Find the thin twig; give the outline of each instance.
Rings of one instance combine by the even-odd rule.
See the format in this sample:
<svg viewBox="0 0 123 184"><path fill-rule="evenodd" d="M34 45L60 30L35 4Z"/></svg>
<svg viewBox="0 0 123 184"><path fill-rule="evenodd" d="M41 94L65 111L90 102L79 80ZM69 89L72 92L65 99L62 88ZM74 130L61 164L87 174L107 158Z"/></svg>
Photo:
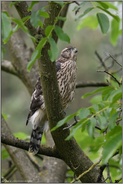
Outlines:
<svg viewBox="0 0 123 184"><path fill-rule="evenodd" d="M16 166L14 165L4 174L4 179L5 177L8 181L12 176L17 170Z"/></svg>
<svg viewBox="0 0 123 184"><path fill-rule="evenodd" d="M17 72L10 61L6 60L3 60L1 64L1 68L3 72L4 71L8 73L12 74L16 76L18 76L18 73Z"/></svg>
<svg viewBox="0 0 123 184"><path fill-rule="evenodd" d="M78 121L75 115L74 118L75 121L71 124L64 128L62 129L64 130L69 129L74 126L78 123Z"/></svg>
<svg viewBox="0 0 123 184"><path fill-rule="evenodd" d="M109 55L113 60L114 61L122 68L122 65L118 62L117 61L115 57L110 54Z"/></svg>
<svg viewBox="0 0 123 184"><path fill-rule="evenodd" d="M116 180L115 179L115 183L119 183L122 179L122 176L120 179Z"/></svg>
<svg viewBox="0 0 123 184"><path fill-rule="evenodd" d="M115 77L110 73L106 71L103 71L112 77L119 85L120 87L121 83L115 78L117 77Z"/></svg>
<svg viewBox="0 0 123 184"><path fill-rule="evenodd" d="M91 166L88 170L85 171L81 174L75 179L70 182L73 183L76 181L77 181L91 170L97 165L100 163L101 159L100 160L92 165Z"/></svg>
<svg viewBox="0 0 123 184"><path fill-rule="evenodd" d="M108 69L100 55L99 55L97 51L95 51L95 53L100 62L106 71L108 70Z"/></svg>
<svg viewBox="0 0 123 184"><path fill-rule="evenodd" d="M115 77L110 73L107 71L103 71L99 70L96 72L104 72L111 76L119 85L120 87L121 83L115 78L117 77Z"/></svg>

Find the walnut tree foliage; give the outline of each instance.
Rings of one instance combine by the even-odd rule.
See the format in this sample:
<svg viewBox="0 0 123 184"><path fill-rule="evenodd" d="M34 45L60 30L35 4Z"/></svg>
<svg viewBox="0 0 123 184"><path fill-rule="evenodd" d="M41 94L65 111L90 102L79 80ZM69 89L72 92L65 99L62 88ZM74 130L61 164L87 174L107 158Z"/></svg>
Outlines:
<svg viewBox="0 0 123 184"><path fill-rule="evenodd" d="M121 165L122 163L121 155L122 153L122 135L121 120L122 110L121 106L122 92L121 87L122 83L122 79L119 70L112 73L112 69L121 69L122 67L116 58L110 55L107 60L112 58L113 63L111 67L105 66L105 68L102 64L102 71L106 76L106 81L108 81L108 86L99 88L89 93L84 94L81 99L91 97L90 103L91 105L86 108L81 108L72 114L69 115L59 122L51 131L53 131L60 127L66 123L68 123L68 128L70 128L70 134L67 138L66 141L71 139L74 135L75 136L82 149L87 153L91 160L101 160L100 165L104 172L104 178L107 179L107 182L111 182L122 181L120 180L122 173ZM59 11L59 15L55 18L54 22L46 27L43 33L43 39L39 34L32 36L27 28L26 24L29 19L33 27L39 30L44 28L44 20L50 17L47 11L47 7L39 8L38 11L34 11L34 6L39 3L35 1L30 3L28 10L31 14L23 18L19 18L11 17L8 12L4 11L2 13L2 40L3 44L6 44L14 33L20 29L32 40L35 46L35 50L33 52L30 60L27 66L28 73L32 68L34 64L41 56L41 52L45 45L49 42L50 48L48 51L49 56L51 61L54 62L58 56L59 51L57 47L57 42L53 38L53 34L54 32L61 41L66 41L66 43L70 43L69 33L65 32L63 28L57 24L59 20L65 22L67 17L62 17ZM73 10L73 12L76 16L75 21L78 21L77 29L80 30L88 27L92 29L96 29L99 27L102 34L109 34L111 44L116 45L121 34L121 26L120 28L121 20L117 13L118 9L113 2L88 2L84 1L80 3L74 2L76 5ZM61 12L66 4L71 4L71 2L57 2L61 7ZM22 133L18 133L16 136L21 139L25 139L26 135ZM8 158L7 152L3 149L3 159ZM69 125L69 121L74 119L76 117L75 123ZM72 171L68 171L68 175L73 175ZM12 1L11 6L13 6L17 3ZM103 60L103 65L105 62ZM66 180L69 181L70 179Z"/></svg>

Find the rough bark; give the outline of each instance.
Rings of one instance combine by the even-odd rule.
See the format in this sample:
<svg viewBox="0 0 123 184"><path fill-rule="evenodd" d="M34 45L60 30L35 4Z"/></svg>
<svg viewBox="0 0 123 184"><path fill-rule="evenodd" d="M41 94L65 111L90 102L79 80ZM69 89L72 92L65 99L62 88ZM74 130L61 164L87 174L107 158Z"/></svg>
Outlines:
<svg viewBox="0 0 123 184"><path fill-rule="evenodd" d="M34 86L36 82L39 72L37 64L34 65L30 73L27 72L27 65L31 55L30 49L27 49L25 42L19 32L16 32L11 38L9 42L9 48L11 49L12 59L11 66L9 65L11 68L6 67L5 65L6 63L3 64L2 67L4 71L14 74L20 78L27 88L30 94L32 94L33 89L34 91ZM47 163L47 170L45 167L45 172L43 169L42 171L42 176L44 172L50 173L50 179L53 183L54 182L53 179L55 179L55 182L63 182L65 179L66 168L66 164L61 160L55 158L53 159L49 159L45 162L45 166ZM22 18L28 15L27 10L27 5L26 5L23 10L23 3L26 3L24 2L19 2L15 5L17 9L17 10ZM28 27L29 31L32 36L35 36L36 32L35 31L30 24L30 22L29 22L25 25ZM8 3L6 2L2 2L2 9L7 10L7 12L9 12ZM41 180L39 181L43 182L47 182L48 180L48 173L47 176ZM67 11L67 9L66 8L65 11L63 13L64 15ZM51 173L50 170L53 165L53 169ZM25 146L27 150L27 143ZM59 164L59 168L58 170L57 168ZM53 11L55 10L53 9L52 9ZM16 140L13 138L12 138L12 139ZM12 159L14 159L13 156ZM23 142L18 142L21 143ZM47 152L48 154L48 149ZM63 173L62 175L60 174ZM36 179L35 182L37 181ZM25 8L26 6L26 10ZM50 169L49 167L50 165Z"/></svg>
<svg viewBox="0 0 123 184"><path fill-rule="evenodd" d="M64 114L63 109L61 105L60 98L56 76L55 63L51 63L51 62L48 55L49 46L48 42L44 47L42 51L42 56L39 62L39 65L41 73L41 81L44 94L44 97L46 106L47 114L50 125L50 129L51 129L56 126L57 122L64 118ZM51 132L56 147L59 153L68 166L73 170L76 176L78 176L91 167L93 163L92 162L84 153L77 144L74 138L68 141L65 140L70 133L68 129L64 130L62 129L66 127L66 125L63 125L63 126ZM98 177L100 173L100 170L96 167L95 167L88 173L82 177L80 178L81 182L89 183L93 183L97 182ZM52 21L53 21L51 16L50 18L46 20L44 25L50 25ZM60 10L61 9L56 8L54 12L56 11L57 16ZM101 178L99 182L103 181L102 180ZM49 94L50 90L52 93Z"/></svg>
<svg viewBox="0 0 123 184"><path fill-rule="evenodd" d="M5 144L4 145L5 147L13 161L21 175L24 180L20 182L26 181L25 182L38 182L40 181L41 183L41 178L38 174L38 171L34 166L28 157L28 156L25 151L17 149L16 147L12 147ZM13 136L7 124L3 118L2 119L2 125L1 127L3 134L8 135L8 136L13 138Z"/></svg>
<svg viewBox="0 0 123 184"><path fill-rule="evenodd" d="M51 129L56 125L58 121L64 118L64 113L61 105L58 87L56 76L55 64L50 62L49 56L47 51L49 50L49 46L50 45L46 44L43 49L42 52L42 56L39 61L39 68L41 72L41 78L42 86L44 94L45 102L47 110L47 113ZM65 140L66 138L69 134L70 133L68 129L63 130L66 126L67 125L63 125L63 126L51 132L56 147L59 155L64 161L74 172L76 176L78 176L90 168L93 164L91 161L84 153L80 148L76 142L74 138L68 141ZM32 75L27 73L26 68L27 63L25 62L26 56L25 50L26 50L23 43L21 40L20 36L16 34L14 34L10 41L10 45L12 49L13 61L13 63L12 63L14 67L18 73L18 75L27 87L30 93L31 93L35 82L35 80L38 77L34 74L37 73L37 67L36 65L36 69L32 70ZM61 7L57 4L53 2L49 2L49 11L50 17L44 21L44 29L48 26L46 25L51 25L61 10ZM89 183L93 183L97 182L98 177L99 177L100 171L98 168L99 167L95 167L82 177L80 178L81 182ZM53 36L55 40L58 40L54 32ZM98 182L102 182L102 178L98 181ZM56 160L54 161L58 162L60 161ZM50 90L52 93L49 94ZM64 165L63 168L65 168Z"/></svg>

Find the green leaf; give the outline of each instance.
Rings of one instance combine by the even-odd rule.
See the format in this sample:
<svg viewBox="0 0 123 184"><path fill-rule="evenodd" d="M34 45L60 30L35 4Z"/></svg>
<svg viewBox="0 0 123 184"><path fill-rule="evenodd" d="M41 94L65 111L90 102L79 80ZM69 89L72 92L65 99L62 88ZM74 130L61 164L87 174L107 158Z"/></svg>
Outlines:
<svg viewBox="0 0 123 184"><path fill-rule="evenodd" d="M72 114L59 121L55 127L50 130L53 131L60 127L74 117L76 114L74 114L76 113Z"/></svg>
<svg viewBox="0 0 123 184"><path fill-rule="evenodd" d="M120 26L120 21L116 21L115 19L112 19L111 24L111 29L110 40L113 45L117 45L116 44L118 40L119 34L120 36L120 30L119 32Z"/></svg>
<svg viewBox="0 0 123 184"><path fill-rule="evenodd" d="M104 8L107 9L109 8L108 4L105 2L100 2L98 1L97 3Z"/></svg>
<svg viewBox="0 0 123 184"><path fill-rule="evenodd" d="M111 106L115 103L122 99L122 89L120 87L118 90L114 90L112 94L111 95L111 101L112 101L110 105Z"/></svg>
<svg viewBox="0 0 123 184"><path fill-rule="evenodd" d="M86 9L83 14L81 14L78 18L78 19L83 17L84 16L92 10L94 9L94 7L90 7Z"/></svg>
<svg viewBox="0 0 123 184"><path fill-rule="evenodd" d="M84 29L82 28L88 27L92 29L96 29L98 25L98 22L96 17L91 15L92 16L89 16L80 21L80 22L77 27L77 30Z"/></svg>
<svg viewBox="0 0 123 184"><path fill-rule="evenodd" d="M39 11L34 11L36 12L32 12L30 20L31 24L36 28L40 25L42 28L43 24L41 20L41 18L39 14Z"/></svg>
<svg viewBox="0 0 123 184"><path fill-rule="evenodd" d="M33 6L38 3L40 2L38 1L32 1L29 7L28 6L28 11L32 11Z"/></svg>
<svg viewBox="0 0 123 184"><path fill-rule="evenodd" d="M112 86L109 86L105 87L105 88L102 93L102 100L107 100L110 96L112 92L113 90L114 92L114 88Z"/></svg>
<svg viewBox="0 0 123 184"><path fill-rule="evenodd" d="M84 109L80 109L77 114L77 117L78 115L80 119L82 119L87 118L90 113L90 111L86 108L82 108Z"/></svg>
<svg viewBox="0 0 123 184"><path fill-rule="evenodd" d="M101 102L102 102L102 95L97 95L93 97L90 101L92 104L97 104Z"/></svg>
<svg viewBox="0 0 123 184"><path fill-rule="evenodd" d="M65 41L69 43L70 43L70 39L68 35L62 31L64 30L60 29L62 28L58 26L55 26L55 29L54 29L59 39L63 40L61 41Z"/></svg>
<svg viewBox="0 0 123 184"><path fill-rule="evenodd" d="M98 93L101 92L107 88L108 87L101 87L91 92L87 93L82 96L82 99L86 98L90 96Z"/></svg>
<svg viewBox="0 0 123 184"><path fill-rule="evenodd" d="M2 12L2 35L3 43L6 44L10 37L12 33L11 19L6 12Z"/></svg>
<svg viewBox="0 0 123 184"><path fill-rule="evenodd" d="M105 12L111 16L117 21L119 22L120 20L119 16L113 14L109 11L108 10L103 8L99 6L96 7L98 8Z"/></svg>
<svg viewBox="0 0 123 184"><path fill-rule="evenodd" d="M39 57L40 55L39 56L39 51L36 49L32 54L31 59L28 64L27 67L27 68L29 72L36 61Z"/></svg>
<svg viewBox="0 0 123 184"><path fill-rule="evenodd" d="M54 60L55 62L58 57L58 50L57 45L54 39L53 38L49 38L49 40L48 40L50 44L50 51L49 49L48 53L52 62L53 62Z"/></svg>
<svg viewBox="0 0 123 184"><path fill-rule="evenodd" d="M119 9L117 7L112 4L114 3L109 2L105 2L105 4L107 4L109 8L117 11Z"/></svg>
<svg viewBox="0 0 123 184"><path fill-rule="evenodd" d="M37 46L35 50L32 54L31 59L28 64L27 67L27 69L29 72L36 61L38 58L39 60L39 58L41 55L41 51L45 44L47 40L47 38L42 38L42 39Z"/></svg>
<svg viewBox="0 0 123 184"><path fill-rule="evenodd" d="M103 34L107 33L107 32L109 28L109 20L107 16L108 15L106 15L103 13L97 13L97 18L101 29L102 33L105 33Z"/></svg>
<svg viewBox="0 0 123 184"><path fill-rule="evenodd" d="M52 31L54 28L54 26L52 25L48 25L45 29L45 34L48 38L49 35L51 35Z"/></svg>
<svg viewBox="0 0 123 184"><path fill-rule="evenodd" d="M89 122L88 120L87 129L88 133L90 136L90 137L94 138L94 132L96 123L96 119L92 117L90 120Z"/></svg>
<svg viewBox="0 0 123 184"><path fill-rule="evenodd" d="M106 136L106 141L103 146L102 157L102 163L105 164L108 162L108 161L113 155L117 150L118 149L122 146L122 128L119 126L117 126L109 132Z"/></svg>
<svg viewBox="0 0 123 184"><path fill-rule="evenodd" d="M49 14L45 11L39 10L39 12L40 16L45 18L49 18Z"/></svg>
<svg viewBox="0 0 123 184"><path fill-rule="evenodd" d="M12 18L12 22L13 20L24 32L28 33L28 30L26 26L25 26L23 21L21 20L23 19L20 19Z"/></svg>
<svg viewBox="0 0 123 184"><path fill-rule="evenodd" d="M58 20L66 21L68 19L65 17L60 16L59 15Z"/></svg>

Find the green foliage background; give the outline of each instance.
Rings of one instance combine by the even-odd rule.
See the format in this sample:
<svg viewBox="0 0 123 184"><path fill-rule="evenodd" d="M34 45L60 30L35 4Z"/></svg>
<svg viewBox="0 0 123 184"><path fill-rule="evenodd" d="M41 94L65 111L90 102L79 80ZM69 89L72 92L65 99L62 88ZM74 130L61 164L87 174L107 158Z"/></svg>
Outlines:
<svg viewBox="0 0 123 184"><path fill-rule="evenodd" d="M102 56L102 58L106 57L108 53L113 54L121 53L121 7L121 2L82 2L79 7L75 4L71 4L66 18L58 16L53 25L49 25L45 30L45 36L38 44L31 57L27 67L28 72L30 71L34 64L40 56L40 51L48 41L50 45L50 49L48 52L52 62L54 62L58 56L62 48L69 44L76 46L79 50L78 63L78 72L77 81L97 81L104 80L109 82L111 86L95 89L93 92L92 88L80 89L76 90L76 95L75 99L67 110L67 117L58 123L57 128L70 120L73 121L73 117L76 115L79 119L77 124L71 128L71 133L68 139L74 136L81 147L90 158L94 162L102 158L100 165L106 164L110 166L110 170L112 181L115 181L121 178L122 171L121 168L122 161L121 156L122 149L121 112L121 100L122 96L121 91L121 74L113 74L120 84L116 81L103 73L96 73L99 61L94 55L96 49ZM16 132L15 136L22 139L27 139L30 133L31 127L25 128L25 122L29 107L30 98L23 84L16 78L8 74L2 73L2 111L4 116L13 132ZM6 52L7 48L6 44L13 33L19 29L21 29L29 48L33 41L35 43L36 39L30 35L24 23L29 19L34 27L40 26L43 29L43 20L49 17L44 5L37 12L37 2L29 2L29 11L32 11L32 15L21 20L14 11L14 17L10 17L7 12L2 12L2 40L4 45L2 52L4 59L11 59L11 54ZM55 25L59 19L65 20L64 28L62 29L58 26ZM59 39L58 44L56 44L52 37L52 33L54 30ZM9 157L8 156L3 148L2 154L4 160ZM115 68L111 68L110 73L112 73L118 66L113 67ZM13 21L15 23L15 27L10 26ZM121 58L118 56L118 62L121 62ZM61 6L64 7L64 3L60 2ZM13 10L13 5L11 4L12 12ZM45 137L42 142L45 143ZM105 172L105 178L108 173ZM109 178L106 182L110 182ZM95 128L96 125L99 128Z"/></svg>

